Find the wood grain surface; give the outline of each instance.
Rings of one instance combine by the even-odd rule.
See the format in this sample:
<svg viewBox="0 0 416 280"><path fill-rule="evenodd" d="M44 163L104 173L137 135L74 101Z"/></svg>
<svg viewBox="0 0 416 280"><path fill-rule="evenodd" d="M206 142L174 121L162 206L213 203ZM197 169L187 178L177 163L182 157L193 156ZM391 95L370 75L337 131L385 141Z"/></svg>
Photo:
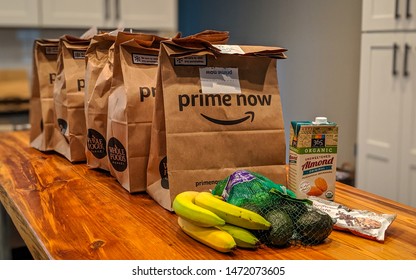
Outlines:
<svg viewBox="0 0 416 280"><path fill-rule="evenodd" d="M239 249L227 254L218 252L192 239L179 229L176 215L164 209L145 193L130 194L123 188L108 173L88 168L84 163L72 164L59 154L39 152L29 146L29 131L0 133L0 199L29 249L35 259L56 259L79 260L86 259L139 260L208 259L313 259L317 260L330 259L354 260L359 259L386 259L393 260L416 259L416 209L395 202L346 185L338 183L336 187L335 201L351 208L375 211L379 213L396 213L397 217L387 231L384 243L366 239L346 232L333 231L323 244L311 247L295 246L283 249L263 247L255 251Z"/></svg>

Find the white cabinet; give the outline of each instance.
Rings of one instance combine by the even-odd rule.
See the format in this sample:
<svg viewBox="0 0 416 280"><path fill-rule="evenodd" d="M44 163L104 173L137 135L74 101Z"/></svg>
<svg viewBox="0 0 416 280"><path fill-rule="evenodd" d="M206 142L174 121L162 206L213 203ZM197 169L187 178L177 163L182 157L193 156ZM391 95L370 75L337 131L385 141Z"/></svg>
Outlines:
<svg viewBox="0 0 416 280"><path fill-rule="evenodd" d="M365 30L362 35L361 51L360 85L359 92L358 143L356 171L356 186L360 188L400 202L416 207L416 31L411 30L399 31L377 29L375 30ZM370 2L374 3L379 1L363 0L363 8ZM363 12L363 29L364 27L366 14ZM384 0L379 2L396 2Z"/></svg>
<svg viewBox="0 0 416 280"><path fill-rule="evenodd" d="M131 28L137 31L158 31L177 32L178 0L82 0L0 0L0 26L21 27L73 28L88 28L94 26L98 28L114 29L120 27Z"/></svg>
<svg viewBox="0 0 416 280"><path fill-rule="evenodd" d="M363 11L362 9L363 16L362 27L363 31L405 30L416 29L416 0L363 0Z"/></svg>
<svg viewBox="0 0 416 280"><path fill-rule="evenodd" d="M402 130L401 147L401 160L400 181L401 186L399 189L399 200L405 203L416 207L416 32L406 36L406 42L408 45L408 58L407 62L408 64L407 68L409 69L405 85L407 90L403 93L402 105L403 107L402 121L400 125Z"/></svg>
<svg viewBox="0 0 416 280"><path fill-rule="evenodd" d="M0 26L11 26L24 27L37 26L39 19L38 5L38 1L30 0L15 0L11 1L7 0L0 0Z"/></svg>
<svg viewBox="0 0 416 280"><path fill-rule="evenodd" d="M113 28L120 27L131 28L141 30L159 30L177 31L177 0L154 0L150 1L146 0L92 0L88 1L82 0L42 0L42 26L49 27L85 27L96 26L100 28Z"/></svg>
<svg viewBox="0 0 416 280"><path fill-rule="evenodd" d="M119 0L118 17L116 13L117 26L122 26L128 28L133 28L149 30L164 30L177 31L177 24L178 13L177 0Z"/></svg>
<svg viewBox="0 0 416 280"><path fill-rule="evenodd" d="M108 1L98 0L91 0L87 1L83 0L42 0L42 14L41 25L47 27L77 27L104 26L107 18L107 9Z"/></svg>

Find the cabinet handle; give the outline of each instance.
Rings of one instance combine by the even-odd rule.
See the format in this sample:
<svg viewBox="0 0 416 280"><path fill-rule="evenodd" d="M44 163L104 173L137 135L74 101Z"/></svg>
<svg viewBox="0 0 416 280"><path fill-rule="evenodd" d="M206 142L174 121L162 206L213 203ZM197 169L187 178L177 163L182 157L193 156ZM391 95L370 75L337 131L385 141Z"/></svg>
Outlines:
<svg viewBox="0 0 416 280"><path fill-rule="evenodd" d="M110 6L109 1L111 0L105 0L105 20L107 20L107 22L110 18L110 9L109 4Z"/></svg>
<svg viewBox="0 0 416 280"><path fill-rule="evenodd" d="M407 0L406 3L406 17L407 19L412 18L412 13L410 11L410 0Z"/></svg>
<svg viewBox="0 0 416 280"><path fill-rule="evenodd" d="M115 16L117 21L120 20L120 1L118 0L116 0L116 12L115 10L116 15Z"/></svg>
<svg viewBox="0 0 416 280"><path fill-rule="evenodd" d="M393 61L392 72L393 76L395 76L399 73L398 72L396 68L397 52L399 48L398 44L394 43L393 48Z"/></svg>
<svg viewBox="0 0 416 280"><path fill-rule="evenodd" d="M408 54L411 49L411 46L410 45L406 43L405 45L404 62L403 71L403 75L406 77L408 77L410 73L409 74L408 65Z"/></svg>
<svg viewBox="0 0 416 280"><path fill-rule="evenodd" d="M399 9L399 0L395 0L395 19L399 19L400 18Z"/></svg>

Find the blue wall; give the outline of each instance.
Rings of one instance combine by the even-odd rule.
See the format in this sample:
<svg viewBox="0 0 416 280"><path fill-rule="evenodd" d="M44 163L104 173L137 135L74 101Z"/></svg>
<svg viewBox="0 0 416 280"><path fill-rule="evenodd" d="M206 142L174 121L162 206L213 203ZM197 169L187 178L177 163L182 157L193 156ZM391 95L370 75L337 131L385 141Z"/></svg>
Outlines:
<svg viewBox="0 0 416 280"><path fill-rule="evenodd" d="M178 28L182 35L186 36L208 29L222 30L230 32L230 44L259 44L276 45L276 35L263 30L269 30L276 20L276 2L271 0L221 0L178 0L179 10Z"/></svg>

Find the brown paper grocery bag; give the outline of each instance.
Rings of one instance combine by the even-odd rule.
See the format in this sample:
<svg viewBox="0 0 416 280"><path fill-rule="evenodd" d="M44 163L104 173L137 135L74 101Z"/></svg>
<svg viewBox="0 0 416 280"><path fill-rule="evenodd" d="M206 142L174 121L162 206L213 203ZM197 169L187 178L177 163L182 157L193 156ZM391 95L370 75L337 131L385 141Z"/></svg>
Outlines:
<svg viewBox="0 0 416 280"><path fill-rule="evenodd" d="M285 58L285 49L276 47L223 45L214 45L204 40L193 38L184 38L162 42L159 58L159 66L156 91L154 120L152 124L150 154L149 153L147 192L161 205L170 211L173 198L180 192L188 190L200 191L213 189L218 181L225 178L235 171L241 169L250 170L265 175L277 183L286 185L286 172L285 153L286 149L283 116L277 77L276 59Z"/></svg>
<svg viewBox="0 0 416 280"><path fill-rule="evenodd" d="M117 35L117 31L98 34L91 39L91 42L86 52L85 94L85 113L87 137L86 138L86 147L85 152L87 165L92 168L99 168L104 170L108 170L108 162L106 148L106 142L105 138L106 134L107 114L107 95L111 86L112 71L110 68L113 62L109 62L110 49L114 44Z"/></svg>
<svg viewBox="0 0 416 280"><path fill-rule="evenodd" d="M54 120L54 111L53 90L56 73L56 69L58 50L58 39L39 39L34 41L32 56L32 74L31 93L29 117L31 126L30 131L30 146L41 151L49 151L53 150L53 140L55 129Z"/></svg>
<svg viewBox="0 0 416 280"><path fill-rule="evenodd" d="M86 127L84 103L85 73L85 54L90 42L91 38L81 38L68 35L63 35L59 41L59 52L57 62L57 75L54 84L55 125L60 133L57 133L54 143L54 150L64 156L71 162L76 162L85 161Z"/></svg>
<svg viewBox="0 0 416 280"><path fill-rule="evenodd" d="M91 43L90 49L87 53L87 71L86 75L88 75L88 62L96 64L96 68L95 73L100 71L94 83L93 80L87 83L85 107L87 131L87 135L86 154L88 166L92 168L98 168L109 171L109 165L107 149L107 134L108 100L113 88L119 85L118 77L113 80L113 72L116 68L116 77L120 70L119 47L121 43L135 38L143 40L153 37L149 34L124 32L120 30L116 32L111 32L111 34L96 36L95 40L101 37L101 42L94 43L94 37ZM108 42L114 40L107 52ZM102 45L98 51L94 45ZM92 78L85 77L89 80ZM114 80L114 86L112 85Z"/></svg>
<svg viewBox="0 0 416 280"><path fill-rule="evenodd" d="M161 41L169 39L153 35L144 35L139 39L133 39L120 44L118 59L120 63L118 68L114 68L113 75L112 91L108 101L108 121L107 130L109 167L111 173L125 189L131 193L145 191L146 187L146 173L150 141L150 131L153 113L158 57Z"/></svg>

